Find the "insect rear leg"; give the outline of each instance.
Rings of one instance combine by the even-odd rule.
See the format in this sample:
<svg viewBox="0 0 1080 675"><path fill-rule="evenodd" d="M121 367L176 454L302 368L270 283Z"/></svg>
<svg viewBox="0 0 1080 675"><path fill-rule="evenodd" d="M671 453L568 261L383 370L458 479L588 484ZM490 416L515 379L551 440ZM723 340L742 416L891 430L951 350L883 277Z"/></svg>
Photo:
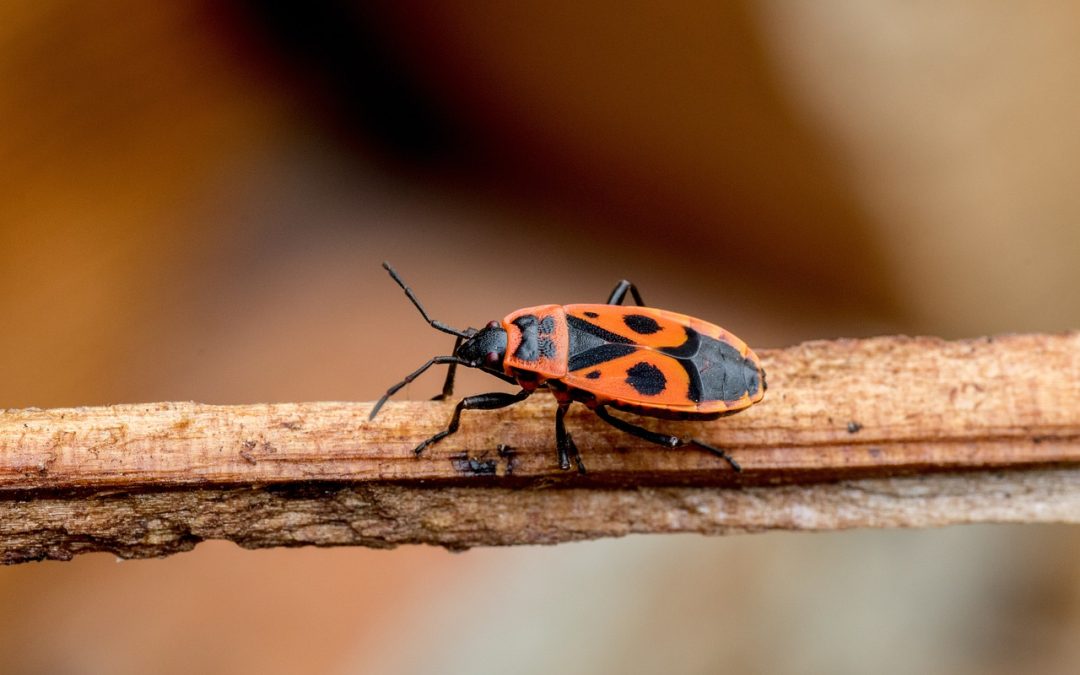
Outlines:
<svg viewBox="0 0 1080 675"><path fill-rule="evenodd" d="M721 449L694 439L683 439L676 436L654 432L614 416L603 405L593 409L599 417L613 426L625 432L648 441L670 448L684 447L690 445L696 446L722 458L737 472L742 472L741 466L727 453Z"/></svg>
<svg viewBox="0 0 1080 675"><path fill-rule="evenodd" d="M556 434L558 461L561 469L566 470L570 468L569 459L573 459L580 474L585 474L586 470L577 447L573 440L571 435L566 429L564 416L571 403L559 403L556 415Z"/></svg>
<svg viewBox="0 0 1080 675"><path fill-rule="evenodd" d="M733 457L722 449L703 442L696 439L688 439L686 444L698 447L723 459L737 472L742 472L742 467Z"/></svg>
<svg viewBox="0 0 1080 675"><path fill-rule="evenodd" d="M414 449L414 453L418 455L422 453L425 448L456 432L459 427L462 410L487 410L503 408L512 405L525 399L533 393L523 389L518 394L512 394L501 392L495 392L467 397L458 402L450 422L447 428L421 443Z"/></svg>
<svg viewBox="0 0 1080 675"><path fill-rule="evenodd" d="M629 290L637 306L646 306L636 286L626 279L619 281L613 290L605 304L614 305L622 305Z"/></svg>

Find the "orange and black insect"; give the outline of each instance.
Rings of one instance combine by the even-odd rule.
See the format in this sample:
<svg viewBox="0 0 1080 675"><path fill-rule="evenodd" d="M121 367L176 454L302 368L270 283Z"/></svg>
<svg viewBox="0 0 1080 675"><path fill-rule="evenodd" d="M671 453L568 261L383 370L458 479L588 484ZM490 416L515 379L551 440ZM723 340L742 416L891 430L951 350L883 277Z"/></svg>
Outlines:
<svg viewBox="0 0 1080 675"><path fill-rule="evenodd" d="M518 393L495 392L466 397L457 404L447 428L416 446L415 454L458 431L462 410L499 409L524 400L539 388L551 389L558 403L555 421L559 467L569 469L571 457L584 474L581 457L563 420L572 401L581 402L614 427L638 437L669 448L692 445L720 456L739 472L739 464L723 450L700 441L651 431L612 414L608 408L662 419L711 420L743 410L763 399L767 383L759 359L742 340L720 327L689 316L645 306L638 289L626 279L618 283L605 304L542 305L518 310L482 329L457 330L430 318L412 291L388 263L382 264L431 326L457 337L452 355L434 357L388 390L369 415L373 419L387 399L435 364L450 365L440 399L451 397L457 365L477 368L522 388ZM637 306L621 305L629 292Z"/></svg>

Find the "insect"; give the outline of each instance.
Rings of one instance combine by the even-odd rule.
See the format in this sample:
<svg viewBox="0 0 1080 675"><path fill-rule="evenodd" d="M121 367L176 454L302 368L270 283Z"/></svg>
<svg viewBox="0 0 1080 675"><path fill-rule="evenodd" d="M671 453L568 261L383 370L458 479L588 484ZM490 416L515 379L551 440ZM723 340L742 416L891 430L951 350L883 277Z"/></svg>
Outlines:
<svg viewBox="0 0 1080 675"><path fill-rule="evenodd" d="M368 419L373 419L388 399L435 364L449 364L442 393L434 398L441 401L452 396L456 366L473 367L520 387L517 393L494 392L465 397L457 403L447 428L416 446L416 454L459 430L462 411L499 409L518 403L542 388L550 389L558 403L555 418L556 447L560 468L569 469L572 458L581 474L586 472L577 448L563 420L571 403L580 401L613 427L667 448L694 446L721 457L737 472L742 468L726 451L698 440L655 432L613 415L610 409L663 419L711 420L746 409L763 398L766 387L765 375L758 358L743 341L721 327L692 317L646 306L636 286L625 279L618 283L604 304L545 305L520 309L479 329L458 330L431 318L409 286L387 262L384 267L431 327L456 337L452 355L434 357L389 389L376 403ZM622 305L629 292L637 306Z"/></svg>

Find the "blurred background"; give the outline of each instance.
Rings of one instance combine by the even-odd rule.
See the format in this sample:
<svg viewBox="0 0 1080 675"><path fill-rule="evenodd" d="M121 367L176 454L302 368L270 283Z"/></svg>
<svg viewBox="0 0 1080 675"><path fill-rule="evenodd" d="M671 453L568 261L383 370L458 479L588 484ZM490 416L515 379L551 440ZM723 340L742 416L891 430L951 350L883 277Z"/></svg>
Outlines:
<svg viewBox="0 0 1080 675"><path fill-rule="evenodd" d="M425 326L378 265L393 260L435 316L452 324L477 326L530 303L601 301L619 277L634 279L649 303L715 320L760 348L812 339L900 332L965 337L1001 332L1058 331L1080 327L1080 6L1068 3L683 2L660 8L611 1L246 3L42 2L0 3L0 407L52 407L167 400L225 403L372 398L450 341ZM938 530L700 537L641 537L552 547L449 553L432 548L245 551L218 541L164 560L120 562L108 554L0 569L0 673L496 673L508 672L1073 673L1080 661L1080 539L1076 528L978 526ZM409 388L414 399L434 394L441 380L433 375ZM484 391L492 383L466 376L461 391Z"/></svg>

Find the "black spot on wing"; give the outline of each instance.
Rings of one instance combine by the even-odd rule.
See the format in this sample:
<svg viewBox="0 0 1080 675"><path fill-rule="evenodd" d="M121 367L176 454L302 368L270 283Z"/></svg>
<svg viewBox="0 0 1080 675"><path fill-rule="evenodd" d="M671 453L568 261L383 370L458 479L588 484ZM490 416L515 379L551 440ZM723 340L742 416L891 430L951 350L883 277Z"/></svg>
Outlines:
<svg viewBox="0 0 1080 675"><path fill-rule="evenodd" d="M638 350L636 346L624 344L603 344L599 346L571 356L568 363L568 371L575 371L596 366L600 364L632 353Z"/></svg>
<svg viewBox="0 0 1080 675"><path fill-rule="evenodd" d="M587 317L591 318L596 318L600 315L598 313L590 311L583 312Z"/></svg>
<svg viewBox="0 0 1080 675"><path fill-rule="evenodd" d="M600 378L601 374L599 370L592 370L584 376L589 379L596 379Z"/></svg>
<svg viewBox="0 0 1080 675"><path fill-rule="evenodd" d="M647 362L639 362L627 370L626 383L643 395L653 396L663 392L667 384L667 379L659 368Z"/></svg>
<svg viewBox="0 0 1080 675"><path fill-rule="evenodd" d="M650 317L639 314L628 314L623 317L624 322L630 329L639 334L646 335L650 335L658 332L663 329L656 320Z"/></svg>

